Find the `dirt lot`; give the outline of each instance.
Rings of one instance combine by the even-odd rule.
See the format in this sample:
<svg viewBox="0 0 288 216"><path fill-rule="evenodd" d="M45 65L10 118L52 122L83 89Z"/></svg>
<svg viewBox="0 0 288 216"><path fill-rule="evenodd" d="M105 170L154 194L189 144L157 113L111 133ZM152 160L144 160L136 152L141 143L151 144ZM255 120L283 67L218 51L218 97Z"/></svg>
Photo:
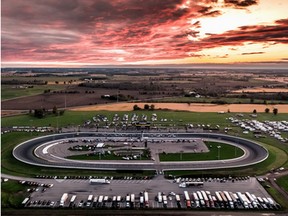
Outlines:
<svg viewBox="0 0 288 216"><path fill-rule="evenodd" d="M165 109L185 111L198 112L219 112L223 111L227 113L228 109L232 112L246 112L251 113L255 108L259 112L264 112L266 107L271 110L275 107L277 107L279 113L288 113L288 105L279 105L275 106L271 105L253 104L232 104L222 105L210 104L192 103L189 105L186 103L152 103L155 105L155 109ZM80 107L78 108L72 108L69 110L82 111L97 111L101 110L116 111L129 111L133 110L133 105L137 104L138 106L143 108L145 103L113 103L113 104L100 105Z"/></svg>

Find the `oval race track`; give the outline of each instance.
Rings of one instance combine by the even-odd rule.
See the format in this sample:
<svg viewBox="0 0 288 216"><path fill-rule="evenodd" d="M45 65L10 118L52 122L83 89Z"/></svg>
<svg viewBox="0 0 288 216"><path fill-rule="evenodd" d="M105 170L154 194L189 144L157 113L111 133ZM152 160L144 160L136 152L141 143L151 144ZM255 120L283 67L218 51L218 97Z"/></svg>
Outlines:
<svg viewBox="0 0 288 216"><path fill-rule="evenodd" d="M62 158L56 158L52 161L48 159L42 154L37 158L33 151L39 146L45 143L62 139L79 138L83 137L106 138L120 137L137 138L145 137L147 139L154 139L157 135L162 137L159 139L164 139L169 137L171 133L115 133L93 132L81 132L79 133L67 133L50 135L32 139L20 144L13 149L13 156L20 161L29 164L38 166L76 169L111 170L188 170L201 170L240 167L247 166L259 163L265 160L268 156L268 151L263 147L257 144L252 141L236 137L221 134L209 133L172 133L174 137L181 139L197 138L212 139L216 139L220 141L232 143L236 146L242 148L245 152L244 156L238 158L227 160L200 161L170 162L164 162L156 163L152 161L107 161L86 161L70 160ZM153 143L149 143L149 145L153 145Z"/></svg>

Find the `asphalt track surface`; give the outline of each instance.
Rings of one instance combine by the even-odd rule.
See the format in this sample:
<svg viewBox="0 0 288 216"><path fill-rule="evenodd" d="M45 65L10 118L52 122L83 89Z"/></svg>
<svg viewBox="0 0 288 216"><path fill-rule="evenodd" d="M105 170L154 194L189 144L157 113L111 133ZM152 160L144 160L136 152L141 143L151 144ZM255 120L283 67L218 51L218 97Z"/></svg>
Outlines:
<svg viewBox="0 0 288 216"><path fill-rule="evenodd" d="M268 156L268 152L265 148L250 140L222 134L210 133L131 133L116 133L94 132L81 132L77 133L66 133L50 135L32 139L20 144L13 149L13 156L20 161L32 165L47 167L74 169L107 170L161 170L165 171L170 170L203 170L229 168L249 166L264 161ZM155 163L154 161L93 161L70 160L62 158L57 158L54 160L45 159L45 155L40 155L36 156L34 152L37 147L49 142L56 142L59 140L74 138L104 138L123 137L132 138L159 139L167 139L172 137L176 139L189 139L198 138L219 140L219 142L228 142L244 150L244 156L238 158L227 160L200 161L166 162ZM148 145L154 145L152 143Z"/></svg>

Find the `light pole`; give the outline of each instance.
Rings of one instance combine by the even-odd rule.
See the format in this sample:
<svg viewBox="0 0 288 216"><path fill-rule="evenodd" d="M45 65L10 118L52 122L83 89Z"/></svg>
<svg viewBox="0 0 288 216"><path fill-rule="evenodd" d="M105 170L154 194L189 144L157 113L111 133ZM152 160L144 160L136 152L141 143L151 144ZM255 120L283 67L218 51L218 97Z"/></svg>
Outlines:
<svg viewBox="0 0 288 216"><path fill-rule="evenodd" d="M183 151L180 151L180 159L182 162L182 157Z"/></svg>
<svg viewBox="0 0 288 216"><path fill-rule="evenodd" d="M30 127L30 134L32 137L32 124L33 120L31 118L30 122L31 126Z"/></svg>
<svg viewBox="0 0 288 216"><path fill-rule="evenodd" d="M217 146L218 150L218 160L220 160L220 152L221 146L219 145Z"/></svg>

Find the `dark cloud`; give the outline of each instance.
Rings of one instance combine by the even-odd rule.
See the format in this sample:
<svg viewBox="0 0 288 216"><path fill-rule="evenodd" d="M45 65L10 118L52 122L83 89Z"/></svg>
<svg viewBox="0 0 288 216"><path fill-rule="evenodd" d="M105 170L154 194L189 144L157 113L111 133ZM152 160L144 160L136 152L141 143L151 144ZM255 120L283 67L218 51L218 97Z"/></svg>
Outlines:
<svg viewBox="0 0 288 216"><path fill-rule="evenodd" d="M34 60L77 61L116 61L122 58L135 61L144 60L170 59L187 57L188 53L193 53L193 57L201 57L196 53L204 49L232 45L240 45L246 42L270 42L267 46L273 43L287 43L287 29L288 23L287 19L278 20L275 25L265 26L244 26L238 29L220 34L206 34L206 38L200 39L201 18L219 16L222 12L214 7L218 0L208 0L190 1L189 6L186 0L83 0L2 0L1 12L2 16L2 56L3 60ZM254 0L226 0L225 5L229 7L245 8L258 2ZM201 41L189 41L191 37L199 39ZM226 54L218 57L225 58Z"/></svg>
<svg viewBox="0 0 288 216"><path fill-rule="evenodd" d="M252 5L258 4L258 1L256 0L224 0L225 4L229 6L232 6L238 8L248 7Z"/></svg>
<svg viewBox="0 0 288 216"><path fill-rule="evenodd" d="M266 52L250 52L248 53L241 53L241 55L251 55L260 54L264 54Z"/></svg>
<svg viewBox="0 0 288 216"><path fill-rule="evenodd" d="M208 47L212 43L218 44L215 46L236 45L240 45L247 42L256 43L265 43L269 42L273 45L280 43L288 44L288 24L287 19L283 19L280 21L276 21L274 25L265 25L243 26L238 29L229 31L222 34L212 35L201 41L206 43Z"/></svg>

